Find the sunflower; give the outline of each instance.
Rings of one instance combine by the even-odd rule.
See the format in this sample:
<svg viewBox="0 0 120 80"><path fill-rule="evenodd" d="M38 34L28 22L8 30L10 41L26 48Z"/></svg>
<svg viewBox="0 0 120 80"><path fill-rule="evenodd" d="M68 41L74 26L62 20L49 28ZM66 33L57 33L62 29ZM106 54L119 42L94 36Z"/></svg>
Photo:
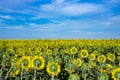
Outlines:
<svg viewBox="0 0 120 80"><path fill-rule="evenodd" d="M69 80L80 80L80 77L76 74L70 74L70 75L68 79Z"/></svg>
<svg viewBox="0 0 120 80"><path fill-rule="evenodd" d="M118 50L117 55L120 56L120 51L119 52Z"/></svg>
<svg viewBox="0 0 120 80"><path fill-rule="evenodd" d="M94 55L93 53L89 55L89 59L91 60L95 60L96 58L95 53Z"/></svg>
<svg viewBox="0 0 120 80"><path fill-rule="evenodd" d="M106 66L107 68L112 69L114 67L110 64L106 64Z"/></svg>
<svg viewBox="0 0 120 80"><path fill-rule="evenodd" d="M41 46L45 49L49 48L48 47L48 44L46 43L45 43Z"/></svg>
<svg viewBox="0 0 120 80"><path fill-rule="evenodd" d="M10 76L14 77L18 75L20 72L20 66L18 62L19 62L18 59L12 59L11 62L11 67Z"/></svg>
<svg viewBox="0 0 120 80"><path fill-rule="evenodd" d="M70 74L75 72L75 68L66 67L65 69L69 74L70 72Z"/></svg>
<svg viewBox="0 0 120 80"><path fill-rule="evenodd" d="M102 63L106 62L106 57L103 55L99 55L97 59L97 61Z"/></svg>
<svg viewBox="0 0 120 80"><path fill-rule="evenodd" d="M70 54L70 49L64 49L64 53L66 54Z"/></svg>
<svg viewBox="0 0 120 80"><path fill-rule="evenodd" d="M87 58L88 56L88 51L87 50L83 50L80 52L80 56L83 58Z"/></svg>
<svg viewBox="0 0 120 80"><path fill-rule="evenodd" d="M79 67L82 66L82 60L78 58L73 60L73 64L74 64Z"/></svg>
<svg viewBox="0 0 120 80"><path fill-rule="evenodd" d="M72 47L70 50L71 55L72 54L76 54L78 51L79 50L75 47Z"/></svg>
<svg viewBox="0 0 120 80"><path fill-rule="evenodd" d="M71 61L73 60L69 61L66 65L65 70L70 73L70 74L75 72L75 66L73 62Z"/></svg>
<svg viewBox="0 0 120 80"><path fill-rule="evenodd" d="M109 52L106 56L107 60L111 61L115 61L115 57L116 58L114 54L110 53Z"/></svg>
<svg viewBox="0 0 120 80"><path fill-rule="evenodd" d="M31 66L30 61L31 61L29 56L23 56L20 60L20 64L23 69L28 70Z"/></svg>
<svg viewBox="0 0 120 80"><path fill-rule="evenodd" d="M92 61L89 61L88 66L90 68L92 68L96 66L96 62Z"/></svg>
<svg viewBox="0 0 120 80"><path fill-rule="evenodd" d="M109 72L105 69L101 69L103 68L98 67L98 71L102 73L106 73Z"/></svg>
<svg viewBox="0 0 120 80"><path fill-rule="evenodd" d="M52 50L51 49L47 49L46 54L48 55L52 55Z"/></svg>
<svg viewBox="0 0 120 80"><path fill-rule="evenodd" d="M38 55L41 56L43 55L43 52L39 52Z"/></svg>
<svg viewBox="0 0 120 80"><path fill-rule="evenodd" d="M97 57L98 54L98 51L94 50L96 51L93 51L93 55L94 53Z"/></svg>
<svg viewBox="0 0 120 80"><path fill-rule="evenodd" d="M103 74L98 75L97 80L108 80L108 75L105 73L101 73Z"/></svg>
<svg viewBox="0 0 120 80"><path fill-rule="evenodd" d="M112 73L111 72L114 68L115 67L110 64L106 64L106 68L104 69L106 69L108 74Z"/></svg>
<svg viewBox="0 0 120 80"><path fill-rule="evenodd" d="M47 69L46 70L48 74L52 76L56 76L60 73L61 69L60 65L58 63L52 62L48 62L48 63L46 67Z"/></svg>
<svg viewBox="0 0 120 80"><path fill-rule="evenodd" d="M31 65L33 68L37 68L37 70L42 70L44 67L45 62L43 58L44 57L39 56L35 56L32 58L32 62Z"/></svg>
<svg viewBox="0 0 120 80"><path fill-rule="evenodd" d="M112 70L111 74L113 79L116 80L120 80L120 68L115 68L117 69Z"/></svg>
<svg viewBox="0 0 120 80"><path fill-rule="evenodd" d="M18 59L12 59L11 61L11 65L10 76L14 77L18 75L20 72L20 67L18 61Z"/></svg>
<svg viewBox="0 0 120 80"><path fill-rule="evenodd" d="M17 65L12 65L12 68L10 72L10 76L14 77L18 75L20 73L19 66Z"/></svg>
<svg viewBox="0 0 120 80"><path fill-rule="evenodd" d="M120 56L117 56L117 61L119 61L120 62ZM120 63L119 63L119 64L120 64Z"/></svg>

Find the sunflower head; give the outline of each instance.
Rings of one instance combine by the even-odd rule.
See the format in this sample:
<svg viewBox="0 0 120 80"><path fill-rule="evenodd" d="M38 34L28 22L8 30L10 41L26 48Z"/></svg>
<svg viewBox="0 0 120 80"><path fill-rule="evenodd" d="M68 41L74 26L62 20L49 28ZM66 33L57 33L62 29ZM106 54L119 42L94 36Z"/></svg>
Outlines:
<svg viewBox="0 0 120 80"><path fill-rule="evenodd" d="M120 51L118 51L117 54L118 55L120 56Z"/></svg>
<svg viewBox="0 0 120 80"><path fill-rule="evenodd" d="M78 51L79 50L75 47L72 47L70 50L71 55L72 54L76 54Z"/></svg>
<svg viewBox="0 0 120 80"><path fill-rule="evenodd" d="M14 58L15 59L11 59L11 66L17 65L18 67L20 64L18 60L19 59Z"/></svg>
<svg viewBox="0 0 120 80"><path fill-rule="evenodd" d="M115 68L117 69L112 70L111 74L113 79L116 80L120 80L120 68Z"/></svg>
<svg viewBox="0 0 120 80"><path fill-rule="evenodd" d="M92 61L89 61L88 66L90 68L92 68L96 66L96 62Z"/></svg>
<svg viewBox="0 0 120 80"><path fill-rule="evenodd" d="M106 66L107 68L112 69L114 67L110 64L106 64Z"/></svg>
<svg viewBox="0 0 120 80"><path fill-rule="evenodd" d="M108 80L108 75L105 73L101 73L103 74L98 75L97 80Z"/></svg>
<svg viewBox="0 0 120 80"><path fill-rule="evenodd" d="M70 75L68 79L69 80L80 80L80 77L76 74L70 74Z"/></svg>
<svg viewBox="0 0 120 80"><path fill-rule="evenodd" d="M112 73L111 72L114 68L115 67L110 64L106 64L105 70L106 69L108 74Z"/></svg>
<svg viewBox="0 0 120 80"><path fill-rule="evenodd" d="M92 53L92 54L89 55L89 60L95 60L96 59L96 55Z"/></svg>
<svg viewBox="0 0 120 80"><path fill-rule="evenodd" d="M81 69L83 73L87 72L88 68L89 68L88 63L83 63L83 66L82 64Z"/></svg>
<svg viewBox="0 0 120 80"><path fill-rule="evenodd" d="M73 60L73 64L74 64L79 67L82 66L82 60L78 58Z"/></svg>
<svg viewBox="0 0 120 80"><path fill-rule="evenodd" d="M62 59L58 56L55 57L55 62L60 63L62 63Z"/></svg>
<svg viewBox="0 0 120 80"><path fill-rule="evenodd" d="M64 53L66 54L70 54L70 49L64 49Z"/></svg>
<svg viewBox="0 0 120 80"><path fill-rule="evenodd" d="M43 55L43 52L39 52L38 55L41 56Z"/></svg>
<svg viewBox="0 0 120 80"><path fill-rule="evenodd" d="M28 56L23 56L20 60L20 64L23 69L28 70L31 66L30 61L30 57Z"/></svg>
<svg viewBox="0 0 120 80"><path fill-rule="evenodd" d="M120 61L120 56L117 56L117 60Z"/></svg>
<svg viewBox="0 0 120 80"><path fill-rule="evenodd" d="M93 55L94 53L97 57L98 54L98 51L94 50L96 51L93 51Z"/></svg>
<svg viewBox="0 0 120 80"><path fill-rule="evenodd" d="M99 72L104 73L106 73L107 72L106 67L106 63L102 63L97 67Z"/></svg>
<svg viewBox="0 0 120 80"><path fill-rule="evenodd" d="M50 55L48 58L48 62L54 62L55 61L54 57Z"/></svg>
<svg viewBox="0 0 120 80"><path fill-rule="evenodd" d="M97 59L98 62L102 63L106 62L106 57L103 55L99 55Z"/></svg>
<svg viewBox="0 0 120 80"><path fill-rule="evenodd" d="M47 49L46 54L48 55L52 55L52 50L51 49Z"/></svg>
<svg viewBox="0 0 120 80"><path fill-rule="evenodd" d="M106 56L107 60L111 61L115 61L115 57L116 58L114 54L110 53L106 53L108 54Z"/></svg>
<svg viewBox="0 0 120 80"><path fill-rule="evenodd" d="M75 72L75 66L73 62L71 61L73 60L69 61L66 65L65 69L69 74L70 72L70 74Z"/></svg>
<svg viewBox="0 0 120 80"><path fill-rule="evenodd" d="M20 70L18 65L12 65L12 68L10 72L10 76L14 77L20 73Z"/></svg>
<svg viewBox="0 0 120 80"><path fill-rule="evenodd" d="M32 64L30 65L34 68L37 68L37 70L42 70L44 67L45 62L43 58L44 57L38 56L34 56L32 60Z"/></svg>
<svg viewBox="0 0 120 80"><path fill-rule="evenodd" d="M81 51L79 56L83 58L87 58L88 56L88 51L87 50L83 50Z"/></svg>
<svg viewBox="0 0 120 80"><path fill-rule="evenodd" d="M60 65L58 63L52 62L48 62L46 71L47 71L48 74L52 76L56 76L60 73L61 69Z"/></svg>
<svg viewBox="0 0 120 80"><path fill-rule="evenodd" d="M44 49L47 49L48 48L48 44L46 42L43 46Z"/></svg>

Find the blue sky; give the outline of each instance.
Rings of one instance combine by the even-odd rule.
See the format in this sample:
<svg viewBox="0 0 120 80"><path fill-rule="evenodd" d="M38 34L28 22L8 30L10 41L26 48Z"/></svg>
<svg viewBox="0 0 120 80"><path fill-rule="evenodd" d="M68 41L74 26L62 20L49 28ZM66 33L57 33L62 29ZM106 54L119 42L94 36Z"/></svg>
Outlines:
<svg viewBox="0 0 120 80"><path fill-rule="evenodd" d="M102 38L120 38L120 0L1 0L0 3L0 39L61 39L66 38L70 39L77 38L97 39Z"/></svg>

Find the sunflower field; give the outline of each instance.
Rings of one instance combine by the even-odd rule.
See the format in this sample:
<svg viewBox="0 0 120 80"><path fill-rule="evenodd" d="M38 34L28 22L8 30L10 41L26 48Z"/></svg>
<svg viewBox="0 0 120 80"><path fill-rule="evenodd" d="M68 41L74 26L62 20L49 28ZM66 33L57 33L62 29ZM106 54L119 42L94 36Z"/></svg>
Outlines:
<svg viewBox="0 0 120 80"><path fill-rule="evenodd" d="M120 39L96 40L86 40L88 39L79 40L75 39L77 40L0 40L0 80L120 80Z"/></svg>

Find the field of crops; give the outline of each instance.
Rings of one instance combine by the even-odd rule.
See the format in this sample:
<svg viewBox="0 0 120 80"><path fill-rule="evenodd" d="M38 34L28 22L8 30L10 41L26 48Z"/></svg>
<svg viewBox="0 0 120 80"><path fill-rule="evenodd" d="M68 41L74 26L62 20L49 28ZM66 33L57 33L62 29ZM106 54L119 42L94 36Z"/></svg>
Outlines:
<svg viewBox="0 0 120 80"><path fill-rule="evenodd" d="M0 79L7 80L120 80L120 39L116 39L114 40L111 39L107 40L0 40Z"/></svg>

